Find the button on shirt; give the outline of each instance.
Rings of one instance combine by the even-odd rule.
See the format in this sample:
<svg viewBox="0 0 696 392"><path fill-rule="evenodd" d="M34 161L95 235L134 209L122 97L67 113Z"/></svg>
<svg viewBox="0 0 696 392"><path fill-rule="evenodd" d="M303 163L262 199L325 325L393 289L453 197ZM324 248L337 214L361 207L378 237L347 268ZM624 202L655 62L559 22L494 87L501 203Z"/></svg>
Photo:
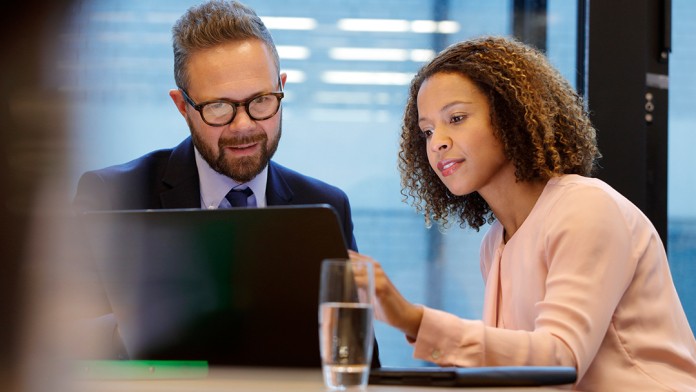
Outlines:
<svg viewBox="0 0 696 392"><path fill-rule="evenodd" d="M206 209L229 208L229 202L225 199L225 195L233 188L243 188L247 186L255 193L248 199L249 207L266 207L266 189L268 170L267 165L260 174L247 183L241 184L211 168L195 147L195 159L199 175L201 204L201 208Z"/></svg>

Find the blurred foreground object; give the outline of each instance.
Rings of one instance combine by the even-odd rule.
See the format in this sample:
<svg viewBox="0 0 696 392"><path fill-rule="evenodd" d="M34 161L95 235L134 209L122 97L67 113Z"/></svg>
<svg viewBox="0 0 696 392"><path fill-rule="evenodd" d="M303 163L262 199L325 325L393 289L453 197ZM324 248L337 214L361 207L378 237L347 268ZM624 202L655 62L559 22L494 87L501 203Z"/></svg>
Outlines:
<svg viewBox="0 0 696 392"><path fill-rule="evenodd" d="M77 275L64 262L79 262L72 236L75 232L66 226L67 208L71 197L69 176L71 139L69 117L71 101L64 91L65 69L60 67L61 59L68 54L63 44L70 21L71 2L66 0L38 2L4 2L0 7L0 27L6 39L0 67L0 142L1 153L0 166L0 219L2 223L0 254L0 311L4 318L0 326L0 380L4 391L45 390L61 390L61 385L51 383L52 377L43 377L42 370L55 359L68 353L62 351L69 341L63 339L68 323L81 316L82 306L75 302L81 285L74 285Z"/></svg>

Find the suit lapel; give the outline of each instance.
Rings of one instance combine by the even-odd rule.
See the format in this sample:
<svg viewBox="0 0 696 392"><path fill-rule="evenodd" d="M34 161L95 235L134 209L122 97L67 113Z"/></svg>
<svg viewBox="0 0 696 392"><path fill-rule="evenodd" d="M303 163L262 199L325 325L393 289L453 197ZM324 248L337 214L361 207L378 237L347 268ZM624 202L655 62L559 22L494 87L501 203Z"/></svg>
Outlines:
<svg viewBox="0 0 696 392"><path fill-rule="evenodd" d="M189 136L173 150L162 179L163 190L160 194L162 208L200 208L200 186L193 145ZM285 180L282 167L271 161L269 165L266 195L267 205L290 205L294 194Z"/></svg>
<svg viewBox="0 0 696 392"><path fill-rule="evenodd" d="M291 189L285 180L282 171L282 167L271 161L269 164L268 177L266 191L267 204L270 206L275 205L287 205L291 204L293 193Z"/></svg>
<svg viewBox="0 0 696 392"><path fill-rule="evenodd" d="M160 195L160 199L162 204L162 208L201 208L200 195L200 188L197 167L195 161L193 145L190 137L188 137L173 150L162 179L163 190Z"/></svg>

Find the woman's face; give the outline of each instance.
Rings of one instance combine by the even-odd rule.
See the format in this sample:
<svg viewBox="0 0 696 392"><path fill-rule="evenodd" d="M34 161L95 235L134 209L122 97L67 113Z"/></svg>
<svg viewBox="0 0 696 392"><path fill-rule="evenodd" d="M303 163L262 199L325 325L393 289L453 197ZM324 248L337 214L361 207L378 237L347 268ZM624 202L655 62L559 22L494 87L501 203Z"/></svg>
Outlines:
<svg viewBox="0 0 696 392"><path fill-rule="evenodd" d="M421 86L417 97L418 125L426 140L427 155L431 167L449 190L456 195L465 195L477 191L485 198L485 188L506 182L513 164L504 157L503 145L495 136L490 117L490 110L487 98L468 77L452 73L437 73L425 80Z"/></svg>

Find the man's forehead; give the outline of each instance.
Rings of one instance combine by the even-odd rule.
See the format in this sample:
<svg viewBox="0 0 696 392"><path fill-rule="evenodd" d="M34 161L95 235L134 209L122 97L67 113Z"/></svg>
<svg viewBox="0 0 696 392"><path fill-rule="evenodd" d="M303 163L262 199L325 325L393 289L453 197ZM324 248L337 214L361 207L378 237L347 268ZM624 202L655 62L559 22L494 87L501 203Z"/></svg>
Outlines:
<svg viewBox="0 0 696 392"><path fill-rule="evenodd" d="M191 51L187 61L187 67L206 67L211 68L217 66L222 66L240 71L254 72L264 69L277 73L279 66L271 48L270 48L262 41L255 39L248 39L244 40L236 40L230 41L214 46Z"/></svg>
<svg viewBox="0 0 696 392"><path fill-rule="evenodd" d="M211 94L239 94L243 95L269 91L277 88L279 74L272 55L266 46L258 41L252 40L248 42L235 42L197 51L191 55L188 66L189 82L189 89L193 91L198 90L203 90Z"/></svg>

